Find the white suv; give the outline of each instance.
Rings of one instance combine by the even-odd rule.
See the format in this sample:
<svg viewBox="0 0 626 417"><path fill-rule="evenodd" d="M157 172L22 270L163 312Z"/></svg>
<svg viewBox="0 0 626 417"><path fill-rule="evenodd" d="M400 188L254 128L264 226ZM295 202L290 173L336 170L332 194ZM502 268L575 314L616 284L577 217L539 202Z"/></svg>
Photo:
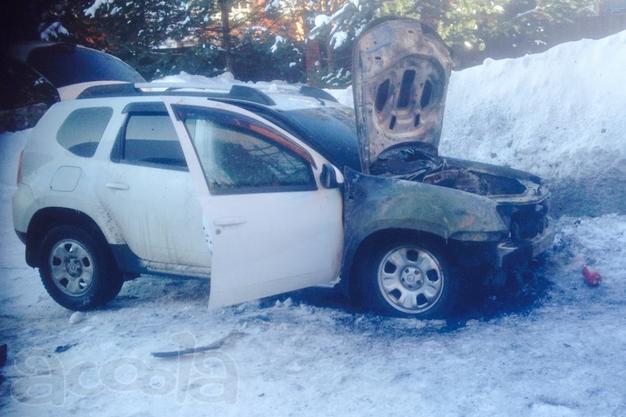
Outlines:
<svg viewBox="0 0 626 417"><path fill-rule="evenodd" d="M221 306L310 286L333 285L341 279L342 288L372 309L385 314L431 317L445 315L458 306L463 287L502 283L507 271L544 251L553 240L546 218L548 193L538 177L515 170L440 157L436 153L449 67L423 64L411 50L384 57L403 69L403 77L380 79L379 89L361 85L368 68L355 68L357 124L352 110L335 102L326 92L307 87L271 88L269 92L237 85L225 91L203 90L197 86L112 84L87 88L76 100L60 102L51 107L34 129L21 157L13 209L15 230L26 245L26 263L39 269L45 288L59 304L78 311L102 305L117 295L124 281L143 273L210 278L209 306ZM435 58L444 59L436 39L405 19L396 27L388 20L365 31L355 51L367 62L367 35L380 28L401 38L408 24L410 33L439 51Z"/></svg>
<svg viewBox="0 0 626 417"><path fill-rule="evenodd" d="M342 196L337 186L324 187L319 176L330 167L329 162L305 143L253 113L228 104L195 97L148 96L144 97L97 98L62 102L53 106L36 126L23 152L18 189L14 197L15 228L27 242L27 261L40 267L45 287L56 301L71 309L89 308L107 301L118 293L124 277L143 272L211 277L211 304L221 305L318 284L328 284L338 277L342 244Z"/></svg>

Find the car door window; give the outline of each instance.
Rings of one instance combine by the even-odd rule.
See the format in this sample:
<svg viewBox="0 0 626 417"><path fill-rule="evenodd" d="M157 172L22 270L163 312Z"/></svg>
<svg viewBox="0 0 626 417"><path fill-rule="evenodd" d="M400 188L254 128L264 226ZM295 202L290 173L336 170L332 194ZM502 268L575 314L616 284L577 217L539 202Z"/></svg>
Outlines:
<svg viewBox="0 0 626 417"><path fill-rule="evenodd" d="M184 117L185 126L196 150L211 192L215 194L228 194L315 190L316 185L310 163L301 152L289 148L290 141L270 128L244 116L221 111L189 112Z"/></svg>
<svg viewBox="0 0 626 417"><path fill-rule="evenodd" d="M131 114L129 116L119 143L114 160L133 164L151 166L160 168L186 170L187 166L181 146L176 134L171 120L167 114Z"/></svg>

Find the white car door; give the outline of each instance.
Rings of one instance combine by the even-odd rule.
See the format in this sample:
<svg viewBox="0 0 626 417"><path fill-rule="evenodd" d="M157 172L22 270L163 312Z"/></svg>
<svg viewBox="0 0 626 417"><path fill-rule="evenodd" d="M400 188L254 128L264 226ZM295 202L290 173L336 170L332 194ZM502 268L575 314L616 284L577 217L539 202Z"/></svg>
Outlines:
<svg viewBox="0 0 626 417"><path fill-rule="evenodd" d="M227 104L187 99L187 103L202 104L193 106L181 104L181 99L166 99L166 103L180 139L189 167L201 197L205 219L205 227L212 253L209 307L218 307L316 285L328 285L338 277L343 245L342 196L339 188L322 188L319 178L325 160L290 134L251 113Z"/></svg>
<svg viewBox="0 0 626 417"><path fill-rule="evenodd" d="M139 103L128 105L109 161L99 175L99 186L101 202L119 226L124 239L132 252L148 265L150 270L168 272L180 272L183 265L187 274L206 276L210 263L210 253L205 244L205 239L202 229L202 215L201 204L186 164L183 152L170 118L163 104L157 109L153 109L155 103Z"/></svg>

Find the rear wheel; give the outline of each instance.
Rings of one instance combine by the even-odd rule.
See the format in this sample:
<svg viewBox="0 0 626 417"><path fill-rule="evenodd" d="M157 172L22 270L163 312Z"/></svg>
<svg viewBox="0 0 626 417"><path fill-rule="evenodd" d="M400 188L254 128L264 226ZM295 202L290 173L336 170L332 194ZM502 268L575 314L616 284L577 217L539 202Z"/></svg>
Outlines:
<svg viewBox="0 0 626 417"><path fill-rule="evenodd" d="M404 241L377 246L362 257L357 269L359 280L359 293L366 306L379 313L393 316L427 318L439 318L448 316L453 310L456 302L457 284L452 268L443 255L442 249L438 245Z"/></svg>
<svg viewBox="0 0 626 417"><path fill-rule="evenodd" d="M106 244L80 228L73 226L59 226L50 230L46 235L43 242L39 267L41 279L47 291L56 302L69 309L83 311L98 307L113 299L119 292L123 284L123 278L109 252Z"/></svg>

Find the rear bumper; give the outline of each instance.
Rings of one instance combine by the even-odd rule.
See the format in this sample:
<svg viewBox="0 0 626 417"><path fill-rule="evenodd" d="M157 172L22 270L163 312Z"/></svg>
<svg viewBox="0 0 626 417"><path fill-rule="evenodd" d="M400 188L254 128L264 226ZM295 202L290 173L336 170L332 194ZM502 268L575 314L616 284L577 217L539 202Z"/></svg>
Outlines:
<svg viewBox="0 0 626 417"><path fill-rule="evenodd" d="M506 241L502 242L497 245L497 263L496 265L498 269L507 269L526 262L544 252L548 250L554 242L555 232L552 227L547 227L543 233L529 240L518 242Z"/></svg>

